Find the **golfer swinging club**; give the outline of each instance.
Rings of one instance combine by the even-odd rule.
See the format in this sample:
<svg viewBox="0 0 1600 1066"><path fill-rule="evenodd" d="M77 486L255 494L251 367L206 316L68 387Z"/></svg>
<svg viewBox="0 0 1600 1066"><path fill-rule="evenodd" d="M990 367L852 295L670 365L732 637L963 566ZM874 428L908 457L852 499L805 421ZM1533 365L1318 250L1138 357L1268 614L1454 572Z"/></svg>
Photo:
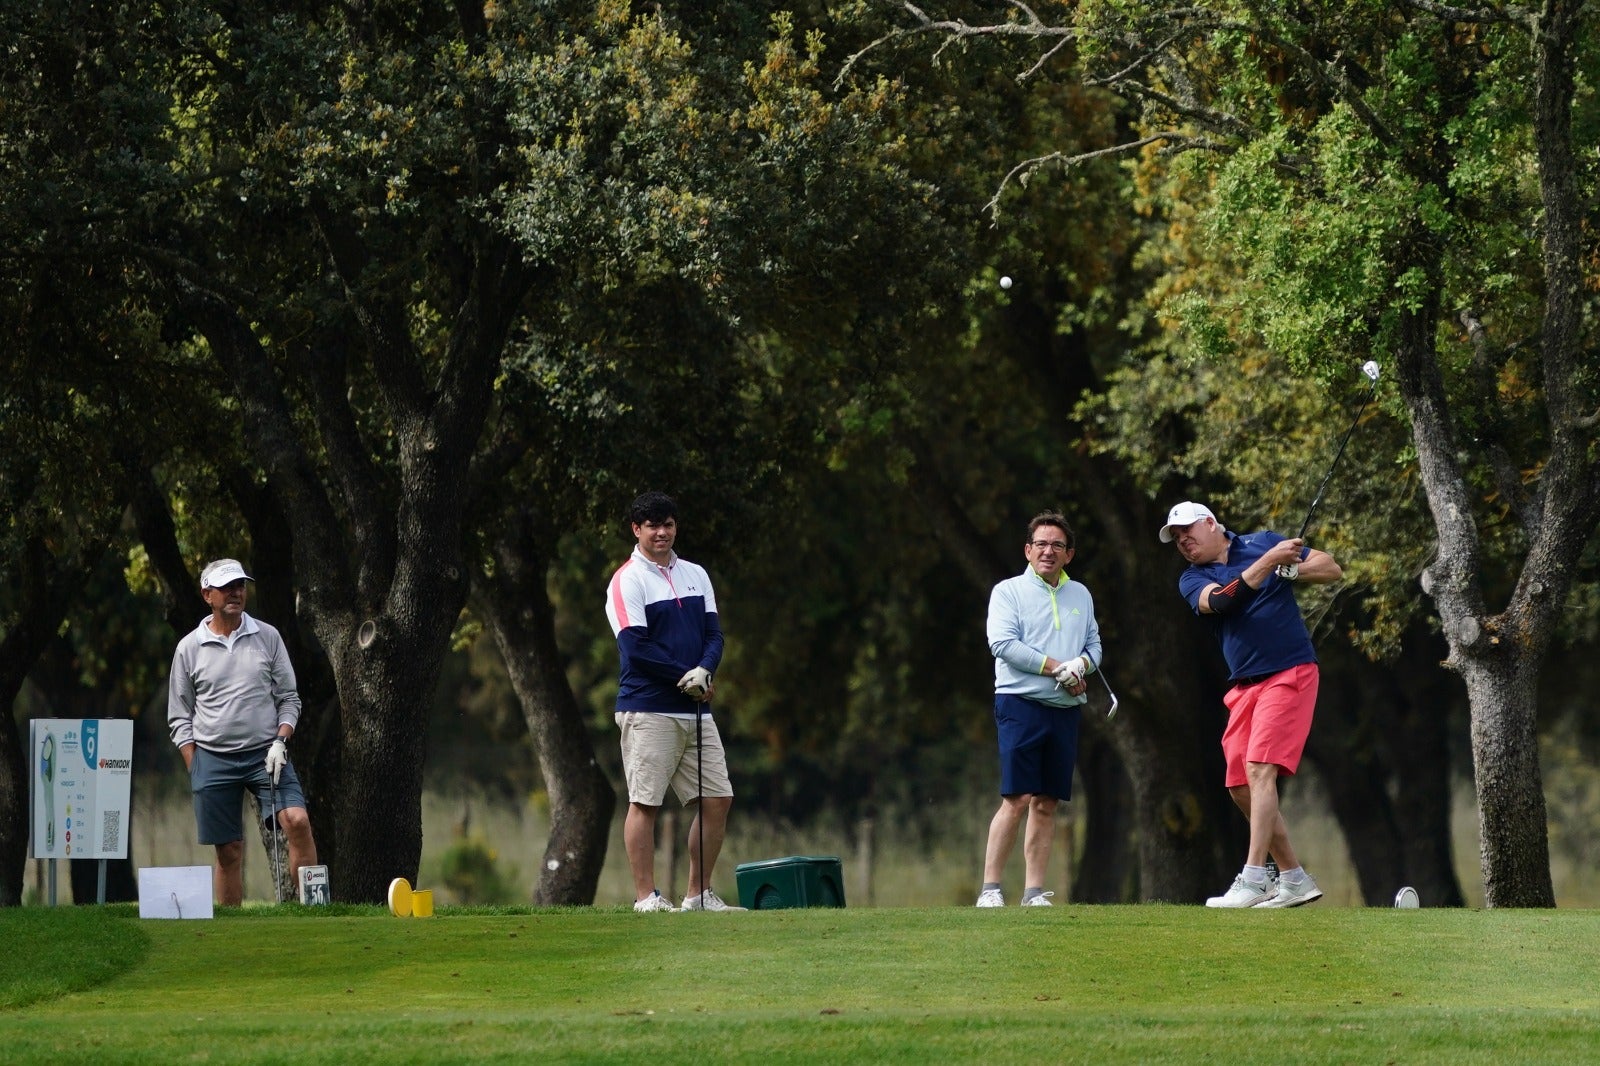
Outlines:
<svg viewBox="0 0 1600 1066"><path fill-rule="evenodd" d="M1206 506L1188 501L1174 505L1158 535L1162 543L1174 543L1189 565L1179 577L1179 592L1208 624L1222 647L1232 686L1223 699L1230 712L1222 742L1226 765L1225 786L1250 823L1249 849L1243 869L1223 895L1207 899L1208 907L1293 907L1313 902L1323 895L1294 852L1279 806L1278 777L1295 774L1311 727L1319 681L1317 658L1292 590L1293 581L1321 584L1339 581L1343 570L1330 555L1270 531L1239 535L1226 530ZM1275 884L1269 876L1266 864L1269 854L1282 870Z"/></svg>

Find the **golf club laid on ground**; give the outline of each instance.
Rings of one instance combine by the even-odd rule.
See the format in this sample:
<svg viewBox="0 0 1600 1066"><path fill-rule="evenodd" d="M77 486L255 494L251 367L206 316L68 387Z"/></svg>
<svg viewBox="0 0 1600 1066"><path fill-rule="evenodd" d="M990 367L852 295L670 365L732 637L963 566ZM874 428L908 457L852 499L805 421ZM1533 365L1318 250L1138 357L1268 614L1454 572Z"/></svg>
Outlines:
<svg viewBox="0 0 1600 1066"><path fill-rule="evenodd" d="M1380 373L1379 363L1369 359L1360 370L1371 381L1371 386L1350 426L1344 435L1334 458L1320 483L1296 538L1303 540L1310 525L1316 509L1322 499L1327 486L1343 454L1350 438L1359 423L1366 408L1375 397ZM1276 567L1279 578L1292 581L1298 572L1298 566L1293 564Z"/></svg>
<svg viewBox="0 0 1600 1066"><path fill-rule="evenodd" d="M281 863L281 849L280 828L278 820L278 796L276 779L274 776L270 782L271 809L269 813L272 832L272 872L275 903L282 904Z"/></svg>

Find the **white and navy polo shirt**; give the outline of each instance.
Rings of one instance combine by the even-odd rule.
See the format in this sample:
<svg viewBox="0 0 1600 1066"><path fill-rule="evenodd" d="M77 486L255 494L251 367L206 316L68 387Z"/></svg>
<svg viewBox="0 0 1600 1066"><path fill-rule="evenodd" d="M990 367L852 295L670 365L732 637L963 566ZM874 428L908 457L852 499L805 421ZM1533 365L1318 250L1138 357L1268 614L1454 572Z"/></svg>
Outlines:
<svg viewBox="0 0 1600 1066"><path fill-rule="evenodd" d="M692 715L709 709L680 692L676 685L685 673L698 665L714 673L721 660L723 642L711 580L703 568L674 554L665 566L654 563L636 546L629 560L614 573L608 587L606 612L619 646L621 665L616 711L669 713Z"/></svg>

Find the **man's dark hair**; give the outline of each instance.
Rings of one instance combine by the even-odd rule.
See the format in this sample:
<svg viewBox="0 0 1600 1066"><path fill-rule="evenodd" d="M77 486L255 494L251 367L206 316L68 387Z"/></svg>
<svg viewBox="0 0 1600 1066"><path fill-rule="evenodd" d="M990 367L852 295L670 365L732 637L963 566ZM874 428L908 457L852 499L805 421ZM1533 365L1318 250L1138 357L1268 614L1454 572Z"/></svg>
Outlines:
<svg viewBox="0 0 1600 1066"><path fill-rule="evenodd" d="M673 498L663 492L651 491L639 495L630 506L628 514L629 525L660 524L669 519L677 519L677 508Z"/></svg>
<svg viewBox="0 0 1600 1066"><path fill-rule="evenodd" d="M1038 528L1042 526L1054 526L1061 530L1068 548L1075 548L1075 535L1063 515L1055 511L1043 511L1033 517L1028 528L1028 539L1031 543Z"/></svg>

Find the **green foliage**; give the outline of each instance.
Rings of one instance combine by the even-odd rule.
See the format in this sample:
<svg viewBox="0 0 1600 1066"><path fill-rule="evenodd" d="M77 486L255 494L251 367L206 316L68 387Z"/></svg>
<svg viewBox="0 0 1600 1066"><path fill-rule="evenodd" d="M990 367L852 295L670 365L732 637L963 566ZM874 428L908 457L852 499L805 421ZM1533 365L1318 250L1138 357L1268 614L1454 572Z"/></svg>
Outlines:
<svg viewBox="0 0 1600 1066"><path fill-rule="evenodd" d="M516 868L501 869L498 852L480 835L459 836L440 857L440 879L450 890L456 903L470 905L500 905L512 902L518 895L516 884Z"/></svg>

